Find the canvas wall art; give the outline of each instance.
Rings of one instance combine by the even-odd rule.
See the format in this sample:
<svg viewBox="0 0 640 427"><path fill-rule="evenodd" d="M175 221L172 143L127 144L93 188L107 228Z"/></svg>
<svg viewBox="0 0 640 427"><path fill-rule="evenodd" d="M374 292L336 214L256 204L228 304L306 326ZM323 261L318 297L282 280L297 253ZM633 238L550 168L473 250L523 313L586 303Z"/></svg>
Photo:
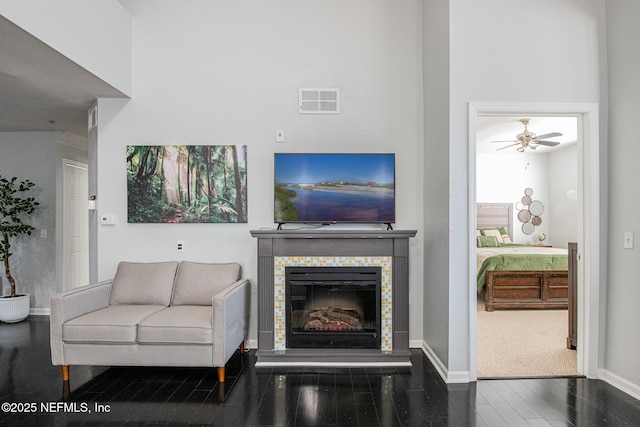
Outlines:
<svg viewBox="0 0 640 427"><path fill-rule="evenodd" d="M128 223L247 223L247 145L167 145L165 146L127 146L127 158Z"/></svg>

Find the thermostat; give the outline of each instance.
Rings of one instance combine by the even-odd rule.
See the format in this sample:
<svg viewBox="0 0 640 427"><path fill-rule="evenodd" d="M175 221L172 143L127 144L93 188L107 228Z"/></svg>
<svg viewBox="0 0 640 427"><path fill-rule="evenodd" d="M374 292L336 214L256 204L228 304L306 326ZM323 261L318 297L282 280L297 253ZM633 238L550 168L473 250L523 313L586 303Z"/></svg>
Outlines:
<svg viewBox="0 0 640 427"><path fill-rule="evenodd" d="M101 215L100 218L100 224L103 225L115 225L117 219L115 215Z"/></svg>

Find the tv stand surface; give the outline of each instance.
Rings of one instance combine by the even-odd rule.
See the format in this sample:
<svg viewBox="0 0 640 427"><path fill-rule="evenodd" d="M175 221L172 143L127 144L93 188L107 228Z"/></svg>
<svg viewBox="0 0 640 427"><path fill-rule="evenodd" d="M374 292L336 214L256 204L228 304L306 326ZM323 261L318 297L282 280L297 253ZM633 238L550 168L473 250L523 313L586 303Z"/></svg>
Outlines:
<svg viewBox="0 0 640 427"><path fill-rule="evenodd" d="M324 227L333 225L337 225L339 223L320 223L316 225L319 227ZM279 222L277 226L276 230L284 230L282 225L288 224L285 222ZM386 230L393 230L392 223L385 223L383 224L387 226Z"/></svg>

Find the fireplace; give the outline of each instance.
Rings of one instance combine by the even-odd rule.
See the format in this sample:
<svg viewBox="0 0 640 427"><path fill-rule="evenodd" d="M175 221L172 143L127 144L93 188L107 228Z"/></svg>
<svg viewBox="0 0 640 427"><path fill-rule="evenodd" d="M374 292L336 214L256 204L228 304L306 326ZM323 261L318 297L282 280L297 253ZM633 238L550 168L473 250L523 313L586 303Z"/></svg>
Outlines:
<svg viewBox="0 0 640 427"><path fill-rule="evenodd" d="M285 267L286 297L286 340L288 348L339 348L362 349L380 349L381 333L381 267Z"/></svg>
<svg viewBox="0 0 640 427"><path fill-rule="evenodd" d="M257 318L257 337L256 366L410 366L409 331L409 239L417 234L415 230L348 230L328 229L300 230L252 230L251 234L258 239Z"/></svg>

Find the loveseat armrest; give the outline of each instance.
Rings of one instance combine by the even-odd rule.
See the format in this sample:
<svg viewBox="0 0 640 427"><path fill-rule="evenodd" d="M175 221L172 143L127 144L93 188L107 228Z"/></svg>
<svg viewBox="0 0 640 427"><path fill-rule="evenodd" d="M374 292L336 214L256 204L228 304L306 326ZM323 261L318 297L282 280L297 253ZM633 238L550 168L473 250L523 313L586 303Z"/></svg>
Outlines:
<svg viewBox="0 0 640 427"><path fill-rule="evenodd" d="M220 292L213 296L212 300L213 320L213 366L219 367L223 367L236 350L247 337L250 311L250 303L251 285L248 279L242 279L233 283Z"/></svg>
<svg viewBox="0 0 640 427"><path fill-rule="evenodd" d="M62 325L67 321L85 314L108 307L109 298L112 284L112 280L108 280L96 284L80 287L53 295L51 299L50 330L50 340L52 359L53 365L65 365L62 341Z"/></svg>

